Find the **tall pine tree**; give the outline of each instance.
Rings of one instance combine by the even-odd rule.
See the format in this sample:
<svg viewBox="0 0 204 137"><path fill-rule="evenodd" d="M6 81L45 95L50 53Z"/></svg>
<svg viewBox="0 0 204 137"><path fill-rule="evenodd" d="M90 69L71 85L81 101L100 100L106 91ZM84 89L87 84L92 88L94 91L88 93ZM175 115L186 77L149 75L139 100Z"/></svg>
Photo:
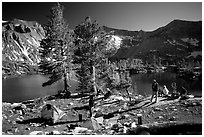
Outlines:
<svg viewBox="0 0 204 137"><path fill-rule="evenodd" d="M68 27L67 23L63 17L63 12L64 8L58 2L56 5L51 8L51 14L48 18L48 23L45 27L46 34L46 38L41 41L40 50L41 60L39 66L41 72L46 75L50 75L48 81L42 84L43 87L51 85L59 80L63 79L64 85L64 91L67 91L67 93L70 93L69 88L69 82L72 66L72 48L73 50L72 44L73 46L72 39L72 33Z"/></svg>
<svg viewBox="0 0 204 137"><path fill-rule="evenodd" d="M107 63L107 59L106 55L107 51L106 50L106 46L108 42L108 35L103 31L102 30L96 22L92 22L90 18L91 17L87 17L84 22L75 27L75 38L74 42L76 47L74 59L75 63L79 64L79 66L77 70L76 71L77 77L80 82L78 90L82 93L96 93L97 91L97 81L100 77L104 77L101 75L105 73L101 73L104 72L108 69L104 67L105 62L106 63Z"/></svg>

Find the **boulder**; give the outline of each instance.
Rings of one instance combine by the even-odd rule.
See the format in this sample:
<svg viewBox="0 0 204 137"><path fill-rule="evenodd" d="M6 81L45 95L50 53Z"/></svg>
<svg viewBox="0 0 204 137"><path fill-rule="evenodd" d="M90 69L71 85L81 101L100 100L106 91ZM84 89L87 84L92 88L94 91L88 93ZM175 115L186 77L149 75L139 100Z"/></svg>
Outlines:
<svg viewBox="0 0 204 137"><path fill-rule="evenodd" d="M52 131L54 135L60 135L61 133L59 131L55 130L53 131Z"/></svg>
<svg viewBox="0 0 204 137"><path fill-rule="evenodd" d="M131 123L131 128L133 128L137 127L136 122L132 122L134 123Z"/></svg>
<svg viewBox="0 0 204 137"><path fill-rule="evenodd" d="M89 128L79 127L75 127L74 132L73 130L73 134L78 134L83 133L89 130L87 129Z"/></svg>
<svg viewBox="0 0 204 137"><path fill-rule="evenodd" d="M45 134L41 131L32 131L32 132L28 134L30 135L41 135Z"/></svg>
<svg viewBox="0 0 204 137"><path fill-rule="evenodd" d="M174 116L168 119L171 121L175 121L176 119L176 117Z"/></svg>
<svg viewBox="0 0 204 137"><path fill-rule="evenodd" d="M159 119L163 119L165 117L161 116L156 117Z"/></svg>
<svg viewBox="0 0 204 137"><path fill-rule="evenodd" d="M109 135L113 135L115 131L113 130L111 130L106 133Z"/></svg>
<svg viewBox="0 0 204 137"><path fill-rule="evenodd" d="M101 122L101 118L95 119L97 118L91 117L91 120L94 131L95 130L101 129L101 125L100 127L99 123L100 122ZM102 118L103 120L103 117ZM99 119L99 122L98 121ZM102 122L103 124L103 121Z"/></svg>
<svg viewBox="0 0 204 137"><path fill-rule="evenodd" d="M99 124L103 124L104 119L102 118L104 117L98 117L96 118L95 118Z"/></svg>
<svg viewBox="0 0 204 137"><path fill-rule="evenodd" d="M117 124L117 122L120 116L116 116L111 118L107 121L108 126L111 127L115 124Z"/></svg>
<svg viewBox="0 0 204 137"><path fill-rule="evenodd" d="M118 132L120 127L119 126L118 124L114 124L111 128L111 130L113 130L117 132Z"/></svg>

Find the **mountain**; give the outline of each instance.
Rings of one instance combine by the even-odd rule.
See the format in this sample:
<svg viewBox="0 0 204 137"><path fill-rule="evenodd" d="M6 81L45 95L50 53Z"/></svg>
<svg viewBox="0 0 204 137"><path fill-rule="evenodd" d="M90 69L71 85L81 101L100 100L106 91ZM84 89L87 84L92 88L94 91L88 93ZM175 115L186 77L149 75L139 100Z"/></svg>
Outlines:
<svg viewBox="0 0 204 137"><path fill-rule="evenodd" d="M41 25L35 21L27 21L16 19L15 19L11 21L3 21L2 24L2 70L3 74L19 74L23 73L30 72L32 67L30 66L36 66L39 61L38 50L38 48L40 44L41 39L45 38L45 33Z"/></svg>
<svg viewBox="0 0 204 137"><path fill-rule="evenodd" d="M190 55L192 52L197 51L201 52L202 50L202 21L197 21L195 22L191 21L175 20L164 26L159 28L153 31L146 32L146 31L139 30L141 31L132 31L109 28L105 26L103 27L106 32L110 32L112 31L114 35L117 35L122 38L123 43L122 48L120 48L116 54L110 59L115 60L131 58L140 58L144 60L142 61L146 61L151 62L154 56L161 59L163 62L167 62L171 63L172 62L176 59L178 60L186 57Z"/></svg>
<svg viewBox="0 0 204 137"><path fill-rule="evenodd" d="M114 55L109 59L114 60L126 59L131 58L139 58L146 62L151 63L155 59L163 64L168 63L172 64L185 58L196 58L198 55L201 63L202 49L202 21L193 22L191 21L175 20L164 26L159 28L153 31L131 31L112 28L104 26L103 27L104 30L112 35L111 41L107 48L110 49L114 48ZM40 41L45 37L45 32L40 24L35 21L27 21L16 19L10 21L2 21L2 70L3 74L19 74L32 72L35 68L37 71L37 64L39 61L39 54L38 49L40 45ZM110 47L113 42L116 47ZM121 39L123 43L119 46L118 44L121 43ZM115 49L118 51L115 54Z"/></svg>

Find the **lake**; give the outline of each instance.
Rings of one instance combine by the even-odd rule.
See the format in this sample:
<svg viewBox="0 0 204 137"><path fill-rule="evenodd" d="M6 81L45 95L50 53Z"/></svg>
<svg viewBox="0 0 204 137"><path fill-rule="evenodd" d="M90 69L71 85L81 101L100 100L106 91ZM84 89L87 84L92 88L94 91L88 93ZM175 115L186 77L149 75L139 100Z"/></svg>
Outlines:
<svg viewBox="0 0 204 137"><path fill-rule="evenodd" d="M152 88L151 88L153 80L156 79L160 86L166 85L167 89L171 92L173 90L171 86L172 82L176 82L176 83L178 87L183 86L189 91L187 92L197 96L202 96L202 82L200 81L188 82L182 79L178 78L176 78L176 74L175 73L167 72L163 72L161 73L155 73L139 74L133 75L131 76L132 80L132 82L133 88L135 93L145 96L151 95L152 91Z"/></svg>
<svg viewBox="0 0 204 137"><path fill-rule="evenodd" d="M28 75L26 76L19 77L4 79L2 81L2 97L3 97L2 101L5 102L19 102L27 100L45 96L48 95L53 95L57 93L58 91L63 89L63 82L61 81L57 82L50 86L42 87L41 85L48 80L48 77L41 75ZM71 82L71 91L75 91L77 86L77 82L73 80Z"/></svg>
<svg viewBox="0 0 204 137"><path fill-rule="evenodd" d="M2 81L2 101L5 102L10 102L12 103L17 102L21 102L27 100L45 96L47 95L51 95L56 94L58 90L62 89L63 85L62 81L57 82L51 86L43 87L41 86L44 81L45 83L48 79L48 77L41 75L29 75L27 76L4 79ZM156 79L161 86L166 85L170 92L172 91L171 84L173 82L177 82L178 85L184 84L186 88L191 93L195 95L201 95L202 93L202 84L201 86L197 86L196 87L194 83L188 83L183 80L179 79L176 79L176 75L172 73L166 72L163 73L141 74L132 75L132 82L134 90L135 93L143 95L150 95L151 93L151 86L153 79ZM77 82L73 80L71 82L71 92L75 92L75 91L77 87Z"/></svg>

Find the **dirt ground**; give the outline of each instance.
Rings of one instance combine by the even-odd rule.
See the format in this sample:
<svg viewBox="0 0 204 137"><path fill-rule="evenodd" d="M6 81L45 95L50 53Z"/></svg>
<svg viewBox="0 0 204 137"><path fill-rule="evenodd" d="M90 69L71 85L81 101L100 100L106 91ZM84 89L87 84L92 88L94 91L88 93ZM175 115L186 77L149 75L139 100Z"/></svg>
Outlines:
<svg viewBox="0 0 204 137"><path fill-rule="evenodd" d="M89 117L88 105L88 101L86 98L82 99L81 98L59 99L55 98L51 99L40 98L33 100L21 103L25 109L25 114L18 110L13 110L14 106L18 106L20 104L2 103L2 134L26 135L31 134L77 134L100 135L112 135L117 134L124 133L125 127L130 128L135 125L133 123L138 123L138 119L137 114L142 114L142 124L157 123L168 122L172 121L177 122L198 123L202 123L202 97L194 98L190 98L185 100L175 99L168 99L163 97L159 97L159 101L155 103L150 103L150 97L138 99L140 97L134 98L130 103L127 99L113 95L107 99L102 100L101 98L96 99L93 109L93 114L97 120L97 118L103 118L103 123L99 122L100 128L96 129L93 127L93 123ZM48 103L54 105L58 108L66 112L66 115L56 123L53 125L46 125L42 124L40 117L40 113L43 106ZM82 122L79 121L79 114L82 114ZM113 128L116 124L119 128L119 130L116 130ZM80 127L84 130L78 131L76 127Z"/></svg>

